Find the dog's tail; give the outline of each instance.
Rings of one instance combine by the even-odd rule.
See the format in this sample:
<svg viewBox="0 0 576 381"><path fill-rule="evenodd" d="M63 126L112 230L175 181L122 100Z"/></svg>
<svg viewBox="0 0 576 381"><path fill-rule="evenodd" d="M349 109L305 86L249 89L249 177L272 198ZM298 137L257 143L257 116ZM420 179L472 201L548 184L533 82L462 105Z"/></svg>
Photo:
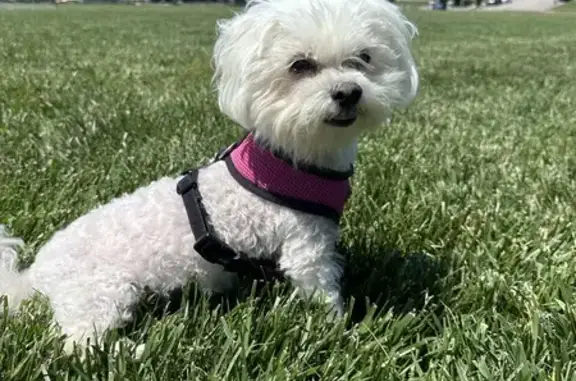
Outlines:
<svg viewBox="0 0 576 381"><path fill-rule="evenodd" d="M8 234L4 225L0 225L0 313L4 305L1 300L6 299L8 304L8 311L11 312L15 311L23 300L31 296L33 289L30 281L27 276L26 272L18 273L17 266L18 262L16 249L24 244L21 239L12 237Z"/></svg>

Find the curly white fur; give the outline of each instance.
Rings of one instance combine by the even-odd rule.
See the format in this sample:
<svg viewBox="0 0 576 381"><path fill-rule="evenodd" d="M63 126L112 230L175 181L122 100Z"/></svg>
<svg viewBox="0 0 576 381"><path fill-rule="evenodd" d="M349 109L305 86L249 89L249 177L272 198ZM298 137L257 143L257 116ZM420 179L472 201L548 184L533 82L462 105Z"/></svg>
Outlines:
<svg viewBox="0 0 576 381"><path fill-rule="evenodd" d="M28 279L26 272L18 273L17 268L17 248L24 245L22 239L11 238L3 225L0 225L0 297L5 296L9 306L18 306L20 302L28 297L32 294L32 288Z"/></svg>
<svg viewBox="0 0 576 381"><path fill-rule="evenodd" d="M400 12L396 6L385 0L363 0L359 1L339 0L285 0L265 1L255 0L249 2L247 11L242 15L219 23L220 35L214 47L215 80L219 93L219 102L221 110L246 129L254 129L271 144L293 155L296 160L331 166L335 165L334 157L346 150L361 131L378 126L389 114L393 107L406 105L416 96L418 77L409 46L416 29ZM330 96L329 89L341 82L355 82L361 86L364 93L360 105L361 118L353 128L327 128L323 121L325 117L338 112L337 106ZM290 63L298 55L310 56L321 65L322 69L317 75L296 79L288 71ZM364 50L372 56L372 61L362 71L347 67Z"/></svg>
<svg viewBox="0 0 576 381"><path fill-rule="evenodd" d="M407 105L417 93L418 77L409 48L415 29L394 5L384 0L260 0L250 2L244 12L219 24L219 35L214 50L215 82L222 111L246 129L252 131L274 148L280 148L298 161L338 170L347 168L355 161L357 137L365 130L381 125L394 107ZM132 319L132 310L146 288L164 294L195 279L207 292L220 292L235 286L235 276L204 260L193 250L194 239L181 198L175 191L178 178L164 178L91 211L54 235L40 250L32 267L20 273L16 272L15 247L21 243L0 230L0 295L7 295L12 310L35 290L49 297L56 321L72 343L99 336L107 329L120 326ZM242 188L230 175L223 163L219 162L201 170L199 176L200 190L217 234L234 249L254 257L264 257L280 252L280 266L295 285L307 292L316 291L341 314L343 310L339 281L342 273L341 263L334 247L339 235L338 226L328 219L288 209L264 200ZM358 107L358 120L347 128L329 126L324 120L339 114L339 107L330 96L330 90L342 82L356 82L363 91ZM312 76L294 76L289 69L294 56L314 59L319 68ZM358 61L360 52L368 53L372 59L364 65Z"/></svg>

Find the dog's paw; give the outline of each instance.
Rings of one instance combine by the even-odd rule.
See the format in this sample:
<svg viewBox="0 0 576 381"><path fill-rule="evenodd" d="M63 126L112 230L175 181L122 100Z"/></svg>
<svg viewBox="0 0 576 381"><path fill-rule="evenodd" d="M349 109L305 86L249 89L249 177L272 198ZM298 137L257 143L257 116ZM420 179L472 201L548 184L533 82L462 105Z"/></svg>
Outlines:
<svg viewBox="0 0 576 381"><path fill-rule="evenodd" d="M20 239L9 235L7 230L5 226L0 224L0 267L7 270L15 271L17 264L17 248L24 246L24 242Z"/></svg>
<svg viewBox="0 0 576 381"><path fill-rule="evenodd" d="M115 342L111 349L111 353L115 356L121 355L125 353L131 354L132 358L137 361L141 359L145 350L145 344L138 344L127 338L122 338ZM64 344L63 351L68 357L78 353L82 361L84 361L89 353L93 355L96 353L96 349L95 344L91 343L88 341L79 341L73 338L68 338Z"/></svg>
<svg viewBox="0 0 576 381"><path fill-rule="evenodd" d="M126 351L132 355L131 357L138 362L142 357L145 350L145 344L137 344L133 341L127 338L120 338L114 345L113 351L115 355L120 355L118 354L126 353Z"/></svg>
<svg viewBox="0 0 576 381"><path fill-rule="evenodd" d="M327 322L336 322L341 319L345 317L345 309L343 300L340 294L336 292L331 293L319 294L324 296L323 300L327 310L326 318Z"/></svg>
<svg viewBox="0 0 576 381"><path fill-rule="evenodd" d="M69 356L73 355L75 351L76 343L74 340L68 339L67 339L64 344L63 349L64 354L67 356Z"/></svg>
<svg viewBox="0 0 576 381"><path fill-rule="evenodd" d="M331 323L336 322L343 318L344 318L345 314L343 303L338 302L331 305L330 304L329 310L326 316L326 320Z"/></svg>
<svg viewBox="0 0 576 381"><path fill-rule="evenodd" d="M93 347L86 341L81 341L74 337L70 337L66 339L63 347L63 351L66 356L70 357L76 355L77 353L80 358L82 362L86 359L88 352L93 353Z"/></svg>

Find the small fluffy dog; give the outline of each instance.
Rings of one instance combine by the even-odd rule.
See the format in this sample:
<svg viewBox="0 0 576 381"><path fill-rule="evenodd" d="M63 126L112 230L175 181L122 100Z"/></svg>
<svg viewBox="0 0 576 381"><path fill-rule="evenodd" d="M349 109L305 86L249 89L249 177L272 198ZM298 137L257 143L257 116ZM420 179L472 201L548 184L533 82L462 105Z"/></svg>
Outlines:
<svg viewBox="0 0 576 381"><path fill-rule="evenodd" d="M409 46L416 30L395 5L383 0L254 0L239 14L218 24L219 33L213 52L214 78L221 110L247 131L247 135L226 158L201 168L198 173L198 187L204 208L215 234L232 249L251 258L275 258L286 278L306 294L313 292L340 314L344 312L340 286L342 263L335 247L339 237L338 218L349 192L348 177L356 157L358 137L364 132L384 124L394 108L407 105L417 94L418 76ZM235 287L237 274L207 261L194 250L196 240L181 196L175 191L181 177L162 179L96 208L58 232L40 249L32 266L21 272L17 271L16 248L22 241L11 238L0 225L0 296L5 295L13 312L22 300L39 291L49 298L56 322L69 339L66 348L97 338L106 330L124 325L132 319L133 309L146 289L165 294L194 280L207 292L219 293Z"/></svg>

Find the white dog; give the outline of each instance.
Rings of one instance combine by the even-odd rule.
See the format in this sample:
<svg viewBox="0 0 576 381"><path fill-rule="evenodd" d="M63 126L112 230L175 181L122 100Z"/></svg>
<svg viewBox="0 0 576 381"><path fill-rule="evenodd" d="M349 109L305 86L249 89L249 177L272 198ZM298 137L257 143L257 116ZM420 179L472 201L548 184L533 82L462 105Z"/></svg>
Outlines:
<svg viewBox="0 0 576 381"><path fill-rule="evenodd" d="M357 141L360 134L385 123L393 108L408 105L417 93L418 77L409 44L417 31L395 5L383 0L253 0L241 14L219 23L219 35L214 48L215 83L221 110L246 130L248 135L225 159L199 169L198 188L207 217L216 236L234 251L250 258L275 258L286 278L307 294L313 292L342 315L344 307L340 288L342 264L334 246L339 238L338 218L349 192L348 178L357 153ZM189 218L181 196L176 191L179 178L164 178L94 209L54 235L39 251L33 266L21 272L16 271L16 248L21 242L0 226L0 295L5 295L13 312L22 300L39 291L49 298L56 322L68 338L67 349L98 337L106 330L124 325L132 319L132 311L146 288L164 294L193 280L209 292L223 292L235 286L236 273L225 271L221 264L207 262L195 249L196 237L191 228L195 215Z"/></svg>

